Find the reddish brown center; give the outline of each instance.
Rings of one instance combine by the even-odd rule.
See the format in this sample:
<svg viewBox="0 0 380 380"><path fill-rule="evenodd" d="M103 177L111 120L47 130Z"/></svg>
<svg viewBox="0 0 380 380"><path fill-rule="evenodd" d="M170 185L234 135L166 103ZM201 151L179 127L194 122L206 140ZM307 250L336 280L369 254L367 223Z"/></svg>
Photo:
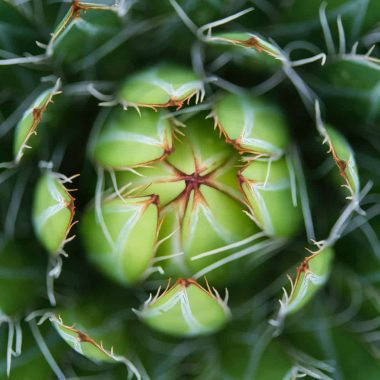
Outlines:
<svg viewBox="0 0 380 380"><path fill-rule="evenodd" d="M200 188L201 184L206 185L213 187L215 187L213 183L210 180L216 169L208 174L201 175L198 169L193 173L189 175L181 172L177 169L176 170L178 174L177 181L185 181L185 189L172 201L183 201L187 204L190 196L192 192L194 192L194 196L199 202L200 200L204 201L202 194L201 196Z"/></svg>

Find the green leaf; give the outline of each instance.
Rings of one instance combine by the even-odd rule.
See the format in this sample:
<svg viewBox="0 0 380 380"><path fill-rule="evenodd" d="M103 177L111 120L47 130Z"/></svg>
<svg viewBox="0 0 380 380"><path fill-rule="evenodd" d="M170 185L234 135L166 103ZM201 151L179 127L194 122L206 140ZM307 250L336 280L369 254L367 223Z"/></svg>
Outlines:
<svg viewBox="0 0 380 380"><path fill-rule="evenodd" d="M230 32L228 33L214 33L210 36L205 37L206 41L213 45L213 50L221 55L228 54L237 67L253 71L259 73L273 73L281 69L284 58L280 50L275 45L268 42L264 39L253 33L239 32Z"/></svg>
<svg viewBox="0 0 380 380"><path fill-rule="evenodd" d="M112 113L108 120L104 124L103 128L97 137L93 147L93 156L95 161L103 167L118 169L147 165L155 161L161 160L167 156L172 150L172 127L170 119L165 117L166 114L162 112L152 112L148 110L143 110L140 115L134 111L124 111L118 109Z"/></svg>
<svg viewBox="0 0 380 380"><path fill-rule="evenodd" d="M42 117L48 106L51 103L54 96L60 93L59 89L60 85L60 80L58 80L55 85L55 86L41 93L37 98L24 113L24 115L18 123L16 127L13 150L15 163L19 162L24 154L25 147L28 147L29 140L33 135L37 133L36 129L42 120Z"/></svg>
<svg viewBox="0 0 380 380"><path fill-rule="evenodd" d="M137 194L143 196L153 194L158 195L161 208L173 201L185 190L186 186L185 181L175 168L165 161L161 161L153 164L148 167L137 168L133 171L119 171L115 173L120 188L130 183L129 188L132 194Z"/></svg>
<svg viewBox="0 0 380 380"><path fill-rule="evenodd" d="M87 2L73 1L69 9L52 33L45 52L49 56L53 54L70 63L79 57L85 56L84 52L88 51L88 47L92 47L92 51L98 43L103 40L106 41L112 34L109 29L115 30L119 20L116 14L117 6L113 1L91 2Z"/></svg>
<svg viewBox="0 0 380 380"><path fill-rule="evenodd" d="M81 221L81 234L88 257L102 272L114 280L125 285L130 285L142 280L146 271L149 267L154 254L157 234L159 209L157 196L145 196L147 197L128 198L122 199L113 197L103 200L100 206L93 205L87 208Z"/></svg>
<svg viewBox="0 0 380 380"><path fill-rule="evenodd" d="M118 97L121 104L125 106L157 108L160 107L174 107L181 108L185 101L189 102L191 98L195 97L197 102L203 98L203 84L191 70L170 64L161 64L130 76L122 85Z"/></svg>
<svg viewBox="0 0 380 380"><path fill-rule="evenodd" d="M279 109L271 104L247 95L235 95L229 94L221 97L215 104L213 114L216 123L221 133L226 139L227 143L233 144L235 148L242 152L263 156L273 156L277 157L281 156L289 144L290 138L286 124L283 116Z"/></svg>
<svg viewBox="0 0 380 380"><path fill-rule="evenodd" d="M155 298L146 302L138 314L144 322L154 329L171 335L180 336L192 336L209 334L218 330L229 320L229 310L226 304L219 298L218 294L213 294L211 290L206 290L193 280L179 279L170 289L166 289L162 295L157 294Z"/></svg>
<svg viewBox="0 0 380 380"><path fill-rule="evenodd" d="M66 343L77 352L87 358L95 362L122 363L127 367L129 373L134 375L137 379L141 379L140 373L132 362L124 356L116 354L113 347L106 348L102 341L98 341L88 334L85 327L84 329L65 324L62 318L54 315L51 315L49 319L59 334ZM117 348L117 352L121 351L125 352L125 348L119 345ZM76 314L76 318L78 318L79 314Z"/></svg>
<svg viewBox="0 0 380 380"><path fill-rule="evenodd" d="M322 250L306 258L297 269L297 275L295 281L292 285L292 290L286 306L286 313L295 313L307 304L321 287L327 282L331 269L334 253L333 248L327 247Z"/></svg>
<svg viewBox="0 0 380 380"><path fill-rule="evenodd" d="M302 221L302 213L300 207L297 206L297 198L293 200L295 189L291 189L296 183L292 183L291 172L292 168L286 158L281 158L277 161L267 160L255 160L250 163L241 171L240 178L241 186L246 197L254 219L269 234L274 236L289 237L294 235L299 231Z"/></svg>
<svg viewBox="0 0 380 380"><path fill-rule="evenodd" d="M328 125L325 128L325 138L329 146L329 150L339 170L339 174L340 174L344 181L345 185L353 196L358 196L360 189L360 182L359 177L358 170L355 159L353 150L344 136L338 131L329 125Z"/></svg>
<svg viewBox="0 0 380 380"><path fill-rule="evenodd" d="M34 196L33 211L32 220L36 234L41 243L50 254L55 254L62 250L73 223L73 219L75 211L74 199L64 185L64 181L61 175L47 170L46 173L42 175L37 184Z"/></svg>

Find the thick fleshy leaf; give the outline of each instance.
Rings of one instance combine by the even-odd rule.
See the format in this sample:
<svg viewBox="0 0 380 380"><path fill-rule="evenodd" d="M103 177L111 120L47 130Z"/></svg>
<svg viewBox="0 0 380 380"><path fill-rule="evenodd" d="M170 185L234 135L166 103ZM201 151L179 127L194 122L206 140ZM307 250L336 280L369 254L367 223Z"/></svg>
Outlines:
<svg viewBox="0 0 380 380"><path fill-rule="evenodd" d="M195 96L197 102L203 98L203 84L190 69L168 64L162 65L154 67L133 75L126 80L122 86L119 93L119 100L126 107L131 106L157 108L155 107L168 107L173 106L178 108L182 107L183 103Z"/></svg>
<svg viewBox="0 0 380 380"><path fill-rule="evenodd" d="M283 116L279 109L271 104L256 98L250 96L236 95L230 94L222 97L216 102L213 114L218 127L228 143L233 144L239 151L258 155L271 156L280 157L289 144L290 139L286 124Z"/></svg>
<svg viewBox="0 0 380 380"><path fill-rule="evenodd" d="M134 111L124 111L117 108L106 121L93 146L93 157L96 162L105 167L118 169L146 165L157 160L163 159L172 149L172 128L170 120L164 117L166 114L162 112L153 112L149 110L142 110L140 115Z"/></svg>
<svg viewBox="0 0 380 380"><path fill-rule="evenodd" d="M262 38L255 34L244 32L231 32L229 33L224 33L214 34L211 36L207 36L206 39L208 42L217 43L230 44L239 46L244 48L251 49L258 53L263 53L263 55L267 55L275 59L279 60L283 59L280 50L274 45L268 42Z"/></svg>
<svg viewBox="0 0 380 380"><path fill-rule="evenodd" d="M181 236L182 246L188 266L192 273L201 270L207 266L227 255L226 253L208 257L201 260L191 260L194 256L206 252L240 241L253 235L259 232L259 228L251 221L247 215L242 212L244 206L239 202L222 192L210 186L201 186L198 190L194 190L190 195L187 201L185 213L182 222L182 232ZM226 281L228 277L226 274L224 280ZM229 256L233 252L228 252Z"/></svg>
<svg viewBox="0 0 380 380"><path fill-rule="evenodd" d="M35 134L37 134L36 129L42 119L44 113L55 95L59 94L60 81L58 80L55 86L41 93L37 98L24 113L22 118L18 123L16 127L13 150L14 154L14 160L17 164L21 159L25 152L24 151L28 146L29 139Z"/></svg>
<svg viewBox="0 0 380 380"><path fill-rule="evenodd" d="M195 173L199 176L205 176L219 168L231 157L237 160L238 156L225 142L218 138L217 134L212 129L212 123L198 116L193 118L186 123L186 128L182 130L185 135L184 137L180 137L180 141L176 142L174 151L167 159L168 163L184 174L189 176Z"/></svg>
<svg viewBox="0 0 380 380"><path fill-rule="evenodd" d="M103 341L99 341L88 334L86 328L82 329L82 327L77 327L76 323L80 324L81 321L77 319L75 325L65 324L64 320L59 316L52 315L49 319L59 334L67 344L80 354L89 359L96 362L123 363L127 368L129 373L133 374L137 379L141 379L139 372L132 362L124 356L120 356L120 351L125 354L125 347L121 346L117 346L114 353L114 347L106 347ZM110 341L104 330L102 330L107 341ZM98 326L99 329L104 329L104 326ZM123 334L119 331L119 337L122 337ZM78 318L78 314L76 314L76 318ZM119 344L121 341L119 338Z"/></svg>
<svg viewBox="0 0 380 380"><path fill-rule="evenodd" d="M108 351L112 349L117 353L125 353L130 351L130 339L128 335L127 326L125 322L125 317L115 301L115 297L99 290L96 294L89 295L74 299L69 304L59 308L57 311L58 318L53 318L53 323L60 334L68 344L78 352L90 359L96 361L108 361L112 362L114 360ZM79 331L91 338L87 340L80 337ZM101 342L101 348L99 344L95 342ZM76 327L73 329L67 326Z"/></svg>
<svg viewBox="0 0 380 380"><path fill-rule="evenodd" d="M334 253L333 248L327 247L322 250L306 258L297 269L297 276L292 286L292 290L288 300L285 306L287 315L289 313L293 313L299 310L311 300L314 295L326 282L329 276L331 270Z"/></svg>
<svg viewBox="0 0 380 380"><path fill-rule="evenodd" d="M100 1L91 1L87 2L73 1L67 12L51 34L51 37L46 49L47 55L55 54L66 61L71 62L80 57L84 56L84 52L93 50L102 41L106 41L106 38L112 35L111 31L118 23L118 18L116 14L117 6L113 0L104 0Z"/></svg>
<svg viewBox="0 0 380 380"><path fill-rule="evenodd" d="M88 257L101 271L121 284L128 285L135 283L142 279L154 255L158 224L158 202L157 195L137 198L114 198L104 199L99 207L95 204L87 209L81 221L81 233Z"/></svg>
<svg viewBox="0 0 380 380"><path fill-rule="evenodd" d="M207 290L200 286L196 281L189 279L179 279L170 289L166 289L163 294L159 295L145 303L142 309L138 313L141 319L152 328L164 333L177 336L192 336L208 334L218 330L229 320L229 310L224 301L220 299L218 294L213 294L211 290Z"/></svg>
<svg viewBox="0 0 380 380"><path fill-rule="evenodd" d="M268 234L276 236L292 236L299 230L302 220L302 213L292 196L291 181L291 174L288 162L284 157L276 161L266 160L255 160L250 163L242 171L240 176L241 186L245 194L254 218L257 222Z"/></svg>
<svg viewBox="0 0 380 380"><path fill-rule="evenodd" d="M60 175L48 170L45 174L43 174L37 184L34 197L33 212L32 220L36 234L42 244L50 254L56 254L62 249L72 225L75 210L74 199L65 187Z"/></svg>
<svg viewBox="0 0 380 380"><path fill-rule="evenodd" d="M331 126L325 126L325 137L329 145L329 149L332 156L339 169L339 173L344 178L345 184L348 188L352 195L358 194L360 190L360 184L357 165L355 160L354 153L351 147L348 142L342 134Z"/></svg>
<svg viewBox="0 0 380 380"><path fill-rule="evenodd" d="M131 194L146 195L155 194L159 196L160 206L163 207L177 198L186 188L186 184L180 173L166 161L162 161L146 167L136 169L134 172L128 171L120 171L116 173L118 184L122 186L127 184L131 184Z"/></svg>
<svg viewBox="0 0 380 380"><path fill-rule="evenodd" d="M113 361L113 359L110 352L108 352L98 343L89 336L76 328L64 324L63 321L57 318L52 320L53 324L63 339L77 352L81 354L86 357L90 358L97 361Z"/></svg>
<svg viewBox="0 0 380 380"><path fill-rule="evenodd" d="M163 220L159 236L160 240L168 237L158 248L158 256L182 254L171 258L163 263L165 270L169 275L178 276L186 275L191 276L242 248L238 242L250 237L259 232L259 228L253 223L247 215L243 213L244 205L224 193L209 186L202 185L199 189L192 190L182 198L164 208L162 212ZM216 268L207 272L207 277L214 282L225 283L238 274L236 270L241 263L240 261L236 266ZM197 255L204 254L214 250L221 251L206 257L195 259ZM236 248L224 249L228 244L238 243Z"/></svg>
<svg viewBox="0 0 380 380"><path fill-rule="evenodd" d="M242 68L259 73L273 73L281 68L282 63L280 58L281 54L274 45L269 44L259 37L249 33L234 33L214 33L210 39L206 39L214 46L212 50L221 55L224 54L229 56L235 64Z"/></svg>

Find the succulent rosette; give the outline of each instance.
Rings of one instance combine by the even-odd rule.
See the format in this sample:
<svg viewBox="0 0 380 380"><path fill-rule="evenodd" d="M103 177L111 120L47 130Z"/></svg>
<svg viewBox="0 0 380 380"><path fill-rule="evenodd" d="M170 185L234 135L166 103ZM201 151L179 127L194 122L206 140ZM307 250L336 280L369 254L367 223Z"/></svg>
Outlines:
<svg viewBox="0 0 380 380"><path fill-rule="evenodd" d="M167 0L159 3L145 0L102 0L61 2L0 0L0 378L14 380L119 379L156 380L200 379L204 380L357 379L380 379L379 297L380 225L379 93L379 30L380 8L378 0L282 1Z"/></svg>

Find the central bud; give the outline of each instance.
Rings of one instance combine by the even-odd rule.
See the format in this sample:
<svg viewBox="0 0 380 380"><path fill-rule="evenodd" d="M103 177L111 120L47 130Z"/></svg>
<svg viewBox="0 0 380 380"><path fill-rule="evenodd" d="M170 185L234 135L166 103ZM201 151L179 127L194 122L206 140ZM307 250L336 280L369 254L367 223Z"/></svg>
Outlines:
<svg viewBox="0 0 380 380"><path fill-rule="evenodd" d="M187 187L198 188L200 184L205 183L207 179L208 176L202 176L198 174L200 173L195 173L190 176L186 176L183 178L185 181Z"/></svg>
<svg viewBox="0 0 380 380"><path fill-rule="evenodd" d="M169 276L190 277L197 274L206 267L223 258L227 253L195 260L194 257L207 251L217 249L244 239L258 231L257 226L241 211L245 209L244 198L240 190L237 176L238 172L239 155L214 132L212 123L198 116L193 118L186 123L187 127L180 131L184 134L175 139L173 152L164 159L148 167L136 168L136 173L128 172L118 172L118 184L131 183L131 194L141 196L156 194L160 199L160 223L158 256L174 256L169 260L162 261L162 265ZM207 275L213 280L220 278L225 282L227 277L224 269L219 269Z"/></svg>
<svg viewBox="0 0 380 380"><path fill-rule="evenodd" d="M242 271L242 259L229 262L223 260L235 254L245 256L245 240L261 231L244 211L250 212L246 205L246 198L239 184L238 175L241 157L234 147L227 143L214 129L214 123L203 114L198 114L186 120L186 127L180 129L166 111L141 110L141 116L134 112L116 109L107 116L103 127L92 143L91 150L95 162L111 173L110 187L102 199L98 196L85 214L82 224L85 246L92 261L104 272L117 281L126 284L133 284L149 275L153 266L159 265L165 270L165 276L197 279L205 276L215 284L226 284Z"/></svg>

